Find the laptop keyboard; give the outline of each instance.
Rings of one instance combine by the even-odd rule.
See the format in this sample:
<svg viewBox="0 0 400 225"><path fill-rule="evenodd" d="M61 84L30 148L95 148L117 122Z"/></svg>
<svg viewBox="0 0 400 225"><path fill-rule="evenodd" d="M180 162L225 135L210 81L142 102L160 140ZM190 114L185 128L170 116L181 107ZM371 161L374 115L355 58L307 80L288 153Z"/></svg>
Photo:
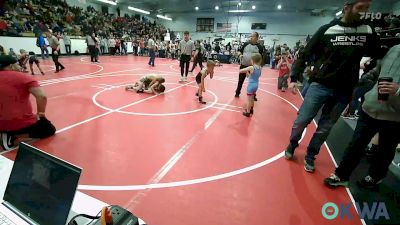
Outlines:
<svg viewBox="0 0 400 225"><path fill-rule="evenodd" d="M0 212L0 225L16 225L16 224L10 221L5 215Z"/></svg>

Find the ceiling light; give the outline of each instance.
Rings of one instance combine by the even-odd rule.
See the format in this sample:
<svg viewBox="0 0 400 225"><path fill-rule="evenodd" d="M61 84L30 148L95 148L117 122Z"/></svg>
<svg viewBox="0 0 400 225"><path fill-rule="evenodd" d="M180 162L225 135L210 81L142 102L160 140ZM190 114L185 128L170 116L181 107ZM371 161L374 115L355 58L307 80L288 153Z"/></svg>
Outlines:
<svg viewBox="0 0 400 225"><path fill-rule="evenodd" d="M240 13L253 12L250 10L228 10L228 12L233 13Z"/></svg>
<svg viewBox="0 0 400 225"><path fill-rule="evenodd" d="M243 4L240 2L239 1L238 6L241 6Z"/></svg>
<svg viewBox="0 0 400 225"><path fill-rule="evenodd" d="M195 9L197 12L199 9L199 7L196 6Z"/></svg>
<svg viewBox="0 0 400 225"><path fill-rule="evenodd" d="M280 3L277 7L277 9L280 9L278 10L282 9L282 5Z"/></svg>
<svg viewBox="0 0 400 225"><path fill-rule="evenodd" d="M113 5L117 5L117 3L113 1L107 0L96 0L98 1L109 4Z"/></svg>
<svg viewBox="0 0 400 225"><path fill-rule="evenodd" d="M340 11L336 13L336 16L340 16L342 13L342 11Z"/></svg>
<svg viewBox="0 0 400 225"><path fill-rule="evenodd" d="M219 6L215 6L215 10L219 10Z"/></svg>
<svg viewBox="0 0 400 225"><path fill-rule="evenodd" d="M253 4L252 9L255 10L256 8L255 4L254 6Z"/></svg>
<svg viewBox="0 0 400 225"><path fill-rule="evenodd" d="M151 12L140 9L134 7L128 6L128 9L131 10L142 13L147 14L151 14L149 13Z"/></svg>
<svg viewBox="0 0 400 225"><path fill-rule="evenodd" d="M166 17L167 16L157 15L157 17L165 20L170 20L171 22L172 18Z"/></svg>

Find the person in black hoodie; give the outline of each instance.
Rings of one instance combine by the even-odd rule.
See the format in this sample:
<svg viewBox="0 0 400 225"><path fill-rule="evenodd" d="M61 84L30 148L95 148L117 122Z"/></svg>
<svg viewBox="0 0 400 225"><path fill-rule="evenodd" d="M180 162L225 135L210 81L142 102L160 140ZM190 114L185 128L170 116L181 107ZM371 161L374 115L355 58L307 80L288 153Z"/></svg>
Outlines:
<svg viewBox="0 0 400 225"><path fill-rule="evenodd" d="M293 125L289 144L285 150L285 159L293 159L294 152L298 145L304 130L322 108L322 114L318 123L318 127L311 140L308 147L304 162L304 167L306 171L311 173L315 171L315 157L319 154L320 148L327 138L331 129L341 115L351 99L352 92L358 81L359 77L360 61L363 56L369 56L373 58L379 58L380 46L379 39L372 26L363 24L360 13L369 11L372 0L352 0L354 1L344 3L343 18L334 20L330 23L321 27L312 37L303 52L295 62L292 69L291 78L290 89L294 90L299 77L306 67L305 63L309 60L311 56L315 55L314 68L310 76L310 85L296 119Z"/></svg>

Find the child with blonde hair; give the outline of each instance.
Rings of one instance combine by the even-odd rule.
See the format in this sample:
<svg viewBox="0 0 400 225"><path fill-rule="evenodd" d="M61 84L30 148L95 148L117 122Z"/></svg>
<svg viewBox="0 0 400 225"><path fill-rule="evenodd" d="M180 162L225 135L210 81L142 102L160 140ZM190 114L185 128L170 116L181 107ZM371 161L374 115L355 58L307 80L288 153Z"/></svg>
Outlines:
<svg viewBox="0 0 400 225"><path fill-rule="evenodd" d="M249 117L253 114L254 114L254 98L259 86L259 79L261 75L261 71L262 69L261 65L262 61L262 55L258 53L254 53L251 58L252 62L252 66L247 67L240 70L240 73L246 73L249 80L247 89L248 101L245 107L245 111L243 113L244 116Z"/></svg>

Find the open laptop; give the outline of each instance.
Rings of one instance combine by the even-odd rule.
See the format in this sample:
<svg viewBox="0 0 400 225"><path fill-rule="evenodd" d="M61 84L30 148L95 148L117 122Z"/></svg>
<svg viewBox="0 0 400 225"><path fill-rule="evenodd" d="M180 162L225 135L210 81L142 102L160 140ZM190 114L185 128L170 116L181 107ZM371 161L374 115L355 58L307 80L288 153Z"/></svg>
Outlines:
<svg viewBox="0 0 400 225"><path fill-rule="evenodd" d="M82 170L82 169L69 163L48 154L40 150L25 143L21 143L13 166L3 199L0 205L0 225L6 224L25 225L62 225L66 224Z"/></svg>

